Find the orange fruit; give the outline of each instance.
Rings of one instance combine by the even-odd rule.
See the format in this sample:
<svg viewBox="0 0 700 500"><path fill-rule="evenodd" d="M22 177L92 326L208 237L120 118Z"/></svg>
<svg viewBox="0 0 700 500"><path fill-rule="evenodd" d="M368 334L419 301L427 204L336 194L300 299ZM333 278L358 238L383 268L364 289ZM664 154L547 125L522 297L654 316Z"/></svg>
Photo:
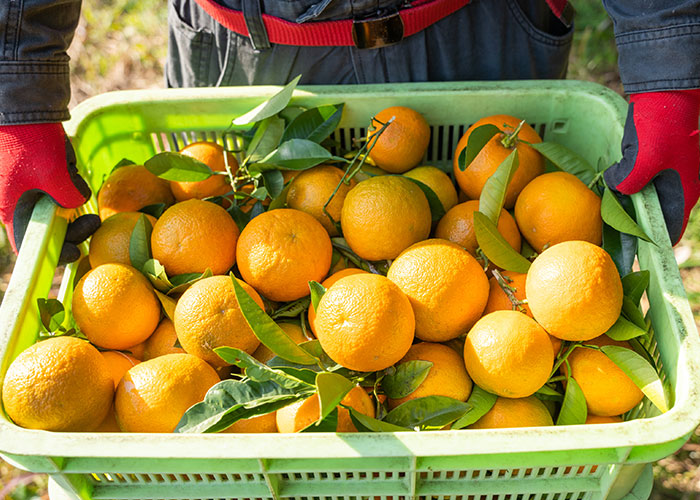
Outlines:
<svg viewBox="0 0 700 500"><path fill-rule="evenodd" d="M475 257L478 246L473 221L475 212L479 209L479 200L471 200L456 205L448 211L439 221L435 231L435 237L452 241L462 246ZM499 232L516 251L520 253L521 245L521 237L514 219L506 210L502 209L497 226Z"/></svg>
<svg viewBox="0 0 700 500"><path fill-rule="evenodd" d="M552 335L564 340L589 340L606 332L618 319L622 307L623 293L621 280L613 260L605 250L593 244L583 241L569 241L552 246L539 255L532 264L527 274L526 285L526 295L534 318Z"/></svg>
<svg viewBox="0 0 700 500"><path fill-rule="evenodd" d="M317 336L324 351L337 363L352 370L361 371L375 371L385 369L400 360L408 351L414 338L415 322L413 311L409 300L396 284L384 276L366 273L347 276L339 280L328 289L319 302L315 323Z"/></svg>
<svg viewBox="0 0 700 500"><path fill-rule="evenodd" d="M179 202L194 198L200 199L224 195L232 190L228 177L223 175L213 175L207 179L195 182L186 182L170 181L170 187L175 198ZM204 163L214 171L226 172L224 156L225 153L232 173L235 175L238 169L238 163L234 155L224 150L222 146L214 142L200 141L185 146L179 153L191 157Z"/></svg>
<svg viewBox="0 0 700 500"><path fill-rule="evenodd" d="M611 360L602 352L598 350L584 347L576 347L567 358L571 370L570 374L580 386L586 400L589 414L607 417L619 415L630 410L639 404L644 395L634 382ZM629 343L614 341L605 335L585 342L586 345L603 346L613 345L630 349ZM562 373L567 374L567 364L562 364Z"/></svg>
<svg viewBox="0 0 700 500"><path fill-rule="evenodd" d="M296 343L299 344L312 339L307 339L300 326L294 323L282 322L277 325ZM267 347L261 342L257 349L253 352L252 356L262 363L266 363L276 355Z"/></svg>
<svg viewBox="0 0 700 500"><path fill-rule="evenodd" d="M321 283L322 286L327 289L340 279L346 276L356 274L367 273L364 270L356 268L344 268L332 274ZM314 335L316 334L315 325L316 312L312 303L308 307L307 316L309 325Z"/></svg>
<svg viewBox="0 0 700 500"><path fill-rule="evenodd" d="M546 383L553 367L554 357L552 344L546 331L530 317L517 311L496 311L481 318L467 334L464 349L464 359L467 371L475 384L491 393L508 398L522 398L532 395Z"/></svg>
<svg viewBox="0 0 700 500"><path fill-rule="evenodd" d="M444 210L447 211L457 204L458 200L457 191L454 184L448 175L437 167L429 166L419 166L408 171L403 174L406 177L417 180L428 186L438 197Z"/></svg>
<svg viewBox="0 0 700 500"><path fill-rule="evenodd" d="M72 312L77 325L80 329L94 345L105 349L124 350L142 342L151 335L159 323L161 311L160 304L148 279L133 267L121 264L104 264L92 270L82 277L75 288L72 300Z"/></svg>
<svg viewBox="0 0 700 500"><path fill-rule="evenodd" d="M150 172L142 165L128 165L116 169L107 177L99 191L97 199L100 217L103 221L118 212L135 212L146 206L162 203L170 206L175 200L171 191L168 181L159 178Z"/></svg>
<svg viewBox="0 0 700 500"><path fill-rule="evenodd" d="M113 215L104 220L92 236L90 240L88 257L92 268L107 263L118 263L131 265L129 250L132 232L141 216L145 216L153 227L157 221L154 217L138 212L121 212Z"/></svg>
<svg viewBox="0 0 700 500"><path fill-rule="evenodd" d="M186 352L182 347L176 347L179 343L173 322L167 318L163 318L158 326L151 336L144 342L143 357L143 361L167 354L180 353Z"/></svg>
<svg viewBox="0 0 700 500"><path fill-rule="evenodd" d="M119 351L102 351L101 354L107 362L111 374L114 382L114 387L115 391L124 374L132 367L141 362L133 357Z"/></svg>
<svg viewBox="0 0 700 500"><path fill-rule="evenodd" d="M20 353L7 370L2 387L2 400L6 414L19 426L31 429L72 432L93 430L105 419L111 406L114 393L113 381L107 363L98 350L84 340L66 336L52 338L36 343Z"/></svg>
<svg viewBox="0 0 700 500"><path fill-rule="evenodd" d="M343 170L330 165L320 165L300 173L292 180L287 195L286 201L289 208L300 210L311 215L322 224L331 237L339 234L334 222L340 223L341 210L347 193L358 183L352 178L347 184L343 182L338 186L344 174ZM324 213L324 205L331 199Z"/></svg>
<svg viewBox="0 0 700 500"><path fill-rule="evenodd" d="M263 415L239 420L221 432L228 433L277 433L277 427L276 412L272 412Z"/></svg>
<svg viewBox="0 0 700 500"><path fill-rule="evenodd" d="M224 274L236 263L236 246L239 235L238 227L229 214L220 206L213 203L196 199L191 199L176 204L165 211L155 224L151 237L153 258L158 260L165 268L169 276L190 273L202 273L208 269L214 274Z"/></svg>
<svg viewBox="0 0 700 500"><path fill-rule="evenodd" d="M551 172L537 177L524 188L518 197L515 207L515 219L523 236L537 252L541 252L546 248L563 241L580 240L587 241L596 245L601 245L603 223L600 210L601 200L597 195L575 176L566 172Z"/></svg>
<svg viewBox="0 0 700 500"><path fill-rule="evenodd" d="M320 413L319 396L315 394L308 398L279 409L276 416L277 428L280 433L291 433L300 431L318 420ZM341 401L342 405L349 406L358 412L371 417L375 418L375 409L372 400L362 387L356 385ZM351 420L350 413L347 409L338 406L338 420L336 432L358 432Z"/></svg>
<svg viewBox="0 0 700 500"><path fill-rule="evenodd" d="M418 360L428 361L434 363L424 381L410 394L400 399L388 399L389 408L393 408L407 401L417 398L434 395L445 396L461 401L466 401L471 393L472 387L472 382L467 373L462 357L450 347L441 344L424 342L413 345L397 365L411 361Z"/></svg>
<svg viewBox="0 0 700 500"><path fill-rule="evenodd" d="M487 303L484 310L484 315L499 310L514 310L522 312L531 317L533 317L528 304L515 305L508 296L494 275L489 280L489 294ZM503 278L506 285L510 290L517 301L526 301L526 282L527 274L508 271L501 271L500 273Z"/></svg>
<svg viewBox="0 0 700 500"><path fill-rule="evenodd" d="M332 247L329 235L321 224L312 216L299 210L289 209L276 209L261 214L250 221L241 233L237 246L238 266L242 278L259 292L273 301L292 301L310 294L308 281L321 281L329 271L332 257Z"/></svg>
<svg viewBox="0 0 700 500"><path fill-rule="evenodd" d="M196 356L178 353L165 355L140 363L127 372L118 386L115 398L116 419L123 432L158 432L169 433L173 431L184 414L190 407L203 400L208 390L219 381L219 377L211 366Z"/></svg>
<svg viewBox="0 0 700 500"><path fill-rule="evenodd" d="M601 416L589 414L585 422L587 424L593 424L616 423L620 423L624 420L619 416Z"/></svg>
<svg viewBox="0 0 700 500"><path fill-rule="evenodd" d="M227 366L226 362L212 350L217 347L227 346L240 349L250 354L254 352L260 343L242 314L236 298L231 276L213 276L196 282L185 291L178 301L175 310L173 323L182 348L188 353L195 355L207 361L213 366ZM236 280L260 307L264 307L262 300L255 290L245 282Z"/></svg>
<svg viewBox="0 0 700 500"><path fill-rule="evenodd" d="M372 261L395 258L405 249L411 245L428 237L431 229L431 213L427 199L420 188L409 179L399 176L379 176L370 178L359 183L346 196L341 215L341 224L344 236L351 249L361 258Z"/></svg>
<svg viewBox="0 0 700 500"><path fill-rule="evenodd" d="M523 398L511 398L499 397L492 408L480 419L469 427L471 429L489 429L504 428L550 426L554 425L551 415L544 404L535 395Z"/></svg>
<svg viewBox="0 0 700 500"><path fill-rule="evenodd" d="M507 188L504 206L508 209L512 208L520 191L534 178L544 172L545 162L543 157L529 145L516 140L514 147L505 147L502 143L505 135L500 133L491 138L464 171L460 170L458 160L461 152L467 145L471 133L477 128L486 124L494 125L507 135L514 132L522 120L508 115L495 115L480 119L467 129L465 133L458 142L453 158L453 169L455 178L461 189L467 194L470 199L478 199L487 180L514 149L518 151L519 164ZM519 132L518 138L531 143L540 143L541 139L535 130L525 123Z"/></svg>
<svg viewBox="0 0 700 500"><path fill-rule="evenodd" d="M377 166L390 173L403 173L415 166L421 161L427 150L430 140L430 128L424 117L416 111L410 108L402 106L394 106L382 110L373 117L368 137L368 143L371 147L369 156ZM384 125L393 118L393 120L380 135L372 148L373 138Z"/></svg>
<svg viewBox="0 0 700 500"><path fill-rule="evenodd" d="M481 316L488 297L488 281L480 263L460 246L447 240L430 239L415 244L406 249L394 260L386 276L401 289L409 299L415 315L415 335L422 340L437 342L450 340L466 332Z"/></svg>

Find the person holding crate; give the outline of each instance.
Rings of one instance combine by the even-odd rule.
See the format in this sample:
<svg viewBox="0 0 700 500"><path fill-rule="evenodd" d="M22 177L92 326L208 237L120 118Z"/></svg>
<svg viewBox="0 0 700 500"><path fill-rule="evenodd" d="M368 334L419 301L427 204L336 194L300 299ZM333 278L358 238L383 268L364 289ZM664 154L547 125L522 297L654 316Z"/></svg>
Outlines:
<svg viewBox="0 0 700 500"><path fill-rule="evenodd" d="M249 0L169 0L169 54L165 72L168 87L284 84L301 73L301 84L323 84L564 78L573 34L573 7L565 0L295 0L289 1ZM698 122L700 101L700 1L604 0L605 7L614 21L621 77L631 100L622 144L623 158L604 173L608 186L629 195L654 181L672 243L676 243L684 232L690 212L700 195ZM0 216L15 250L19 248L35 201L45 192L60 205L71 209L85 203L91 190L77 172L73 151L60 123L68 118L69 84L67 51L79 18L81 0L11 0L0 5L0 182ZM75 243L96 228L90 224L66 238L64 261L80 256Z"/></svg>

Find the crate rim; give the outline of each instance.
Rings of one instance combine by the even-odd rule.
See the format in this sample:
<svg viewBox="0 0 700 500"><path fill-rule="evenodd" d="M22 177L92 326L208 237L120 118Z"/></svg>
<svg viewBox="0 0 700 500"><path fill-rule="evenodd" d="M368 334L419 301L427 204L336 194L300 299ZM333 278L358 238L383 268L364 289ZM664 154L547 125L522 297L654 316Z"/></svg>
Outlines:
<svg viewBox="0 0 700 500"><path fill-rule="evenodd" d="M683 439L700 423L700 377L691 374L700 374L700 337L684 333L678 361L687 384L676 388L676 400L673 408L663 415L616 424L575 426L575 435L572 426L489 430L467 430L415 433L411 432L364 434L315 433L294 435L272 434L161 434L71 433L30 430L16 426L0 413L0 451L11 454L102 458L157 457L221 459L394 457L481 455L596 449L616 449L625 456L633 448L666 443ZM465 82L391 84L343 86L300 86L295 92L294 97L322 95L331 98L352 94L373 94L465 92L490 94L513 90L537 93L563 91L574 91L597 95L623 120L626 104L622 98L605 87L594 82L565 81ZM216 100L235 97L265 98L279 90L279 86L207 89L178 89L117 91L96 96L83 102L73 110L73 118L65 127L70 136L77 131L80 123L107 107L127 105L135 100L147 101ZM41 241L45 226L54 224L58 217L56 206L47 198L38 204L26 237ZM33 245L24 245L18 257L16 267L30 266L39 250ZM647 188L636 197L656 197L652 188ZM3 325L0 340L12 329ZM0 345L0 355L4 356L7 345ZM12 320L12 316L5 312L0 318ZM20 276L15 286L15 290L23 284Z"/></svg>

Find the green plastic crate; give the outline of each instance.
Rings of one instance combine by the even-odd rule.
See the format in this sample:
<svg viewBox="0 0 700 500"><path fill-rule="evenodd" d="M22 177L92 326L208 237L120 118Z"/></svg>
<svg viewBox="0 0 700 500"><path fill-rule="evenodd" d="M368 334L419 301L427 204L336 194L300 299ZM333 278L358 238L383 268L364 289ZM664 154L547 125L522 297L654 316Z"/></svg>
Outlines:
<svg viewBox="0 0 700 500"><path fill-rule="evenodd" d="M640 243L639 262L652 273L648 296L656 341L652 347L672 391L673 408L664 415L652 417L647 404L637 409L643 418L619 424L513 429L371 434L219 435L56 433L18 428L0 413L0 450L6 459L27 470L51 474L52 498L267 499L271 498L484 499L578 500L629 497L646 499L651 488L651 467L647 464L671 454L681 446L700 422L700 350L698 335L663 223L662 215L652 187L633 197L640 225L660 246ZM426 163L449 169L454 147L468 125L487 114L506 113L526 118L547 140L561 142L596 165L605 167L619 157L626 105L620 97L599 85L570 81L535 81L523 82L398 84L366 86L305 87L294 92L294 103L304 106L345 102L346 108L336 139L345 144L364 135L370 116L389 105L409 105L423 114L433 129ZM78 105L68 126L82 171L96 192L105 174L124 156L140 163L159 151L177 149L194 140L219 139L231 120L275 93L278 87L237 88L111 92ZM0 312L0 381L12 360L36 339L39 322L35 300L49 293L66 224L46 198L36 208ZM69 304L75 268L67 267L59 297Z"/></svg>

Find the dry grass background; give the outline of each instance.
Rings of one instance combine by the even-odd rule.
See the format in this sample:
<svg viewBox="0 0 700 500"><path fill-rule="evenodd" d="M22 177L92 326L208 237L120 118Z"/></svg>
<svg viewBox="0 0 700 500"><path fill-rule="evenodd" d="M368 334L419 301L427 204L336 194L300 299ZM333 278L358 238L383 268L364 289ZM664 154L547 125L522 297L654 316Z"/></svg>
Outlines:
<svg viewBox="0 0 700 500"><path fill-rule="evenodd" d="M81 20L70 50L72 61L72 107L88 97L112 90L154 88L163 87L163 65L167 51L166 0L84 0ZM576 31L568 78L595 81L622 93L616 62L617 56L611 22L605 13L599 0L581 0L573 2L577 10ZM700 434L696 434L680 451L655 465L655 485L652 500L689 499L700 498ZM700 324L700 207L696 209L686 235L676 249L685 285L689 295L697 323ZM24 500L49 498L46 492L47 476L19 471L0 459L0 500ZM6 288L14 261L4 237L4 232L0 231L0 298Z"/></svg>

